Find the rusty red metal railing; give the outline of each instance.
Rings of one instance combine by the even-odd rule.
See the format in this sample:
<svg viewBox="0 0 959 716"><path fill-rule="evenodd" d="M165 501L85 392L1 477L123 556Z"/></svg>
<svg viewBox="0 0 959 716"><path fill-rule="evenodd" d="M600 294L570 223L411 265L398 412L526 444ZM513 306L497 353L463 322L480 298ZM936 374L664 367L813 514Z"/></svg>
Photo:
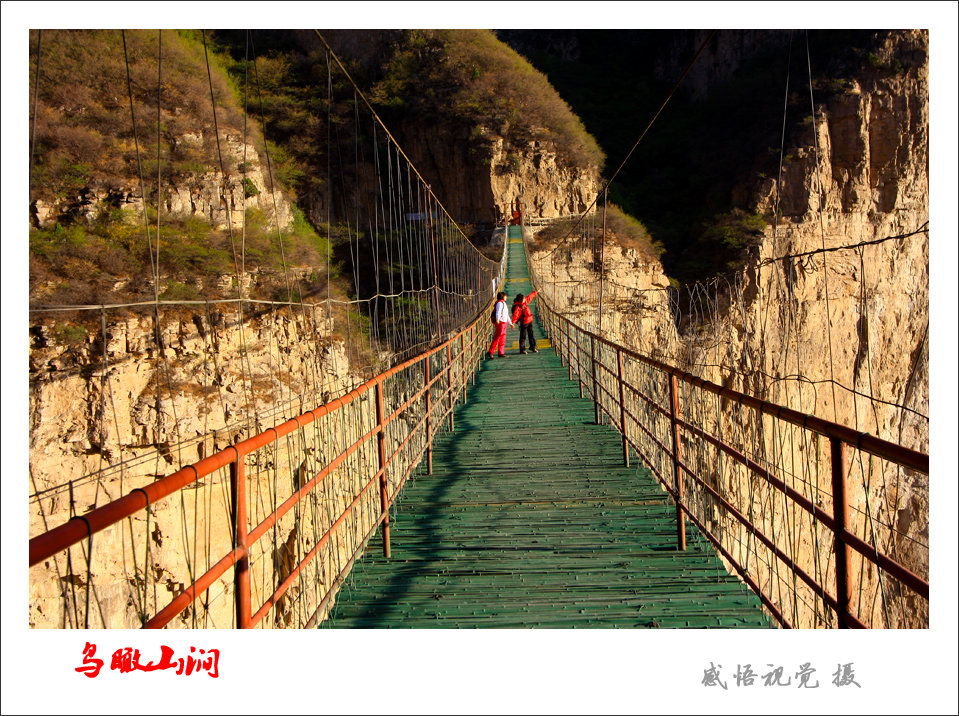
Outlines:
<svg viewBox="0 0 959 716"><path fill-rule="evenodd" d="M93 553L93 535L111 529L122 533L126 521L153 514L174 495L222 481L224 468L229 471L229 547L209 559L210 566L197 574L165 604L148 609L147 585L143 585L140 619L144 627L158 628L173 624L191 625L183 615L201 608L196 600L210 601L209 590L233 573L222 593L232 592L231 625L240 628L264 627L266 616L288 602L302 614L295 626L313 626L320 621L340 585L376 530L381 527L384 556L390 556L389 512L403 486L424 457L431 473L433 439L439 429L453 429L452 413L458 401L466 397L466 381L472 377L489 341L486 308L473 323L434 349L391 368L341 397L231 446L29 540L29 563L32 568L77 546ZM265 485L272 486L275 507L253 525L250 507L261 510ZM142 576L134 561L133 575L125 579L138 585L151 574L145 563ZM85 585L97 597L98 576L89 567ZM322 503L324 509L343 504L323 522L321 512L309 506ZM285 500L279 496L278 484L288 479L293 483ZM340 447L320 460L314 456L336 442ZM308 588L295 588L309 571L313 577ZM286 549L277 531L285 523ZM311 441L310 428L317 428L321 440ZM323 523L309 534L308 520ZM293 466L283 472L278 464L285 462ZM115 588L100 582L100 592ZM192 534L194 547L202 535ZM326 500L317 500L322 488Z"/></svg>
<svg viewBox="0 0 959 716"><path fill-rule="evenodd" d="M623 434L625 465L632 448L676 502L678 549L685 549L685 520L690 519L783 626L894 627L928 627L928 545L905 533L880 508L899 499L892 481L884 478L908 473L929 476L928 455L828 421L725 388L614 343L579 326L555 310L544 296L539 309L556 351L595 404L596 421L606 420Z"/></svg>

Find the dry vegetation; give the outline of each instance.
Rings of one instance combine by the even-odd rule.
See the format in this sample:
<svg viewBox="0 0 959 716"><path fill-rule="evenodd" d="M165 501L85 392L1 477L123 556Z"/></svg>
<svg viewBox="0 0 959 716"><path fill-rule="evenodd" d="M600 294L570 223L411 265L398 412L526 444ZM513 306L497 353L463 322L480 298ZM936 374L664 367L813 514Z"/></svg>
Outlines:
<svg viewBox="0 0 959 716"><path fill-rule="evenodd" d="M165 31L159 46L157 32L108 30L55 30L43 32L31 182L32 198L69 199L83 189L112 189L118 186L139 187L138 147L147 192L155 192L159 144L159 160L164 177L211 170L217 162L211 92L202 40L195 31ZM243 127L242 116L217 54L209 54L217 123L221 133ZM31 32L30 93L36 82L37 32ZM182 141L186 135L202 136L203 142ZM137 129L134 133L130 102L131 90ZM160 136L158 141L158 79ZM161 71L158 75L158 49Z"/></svg>
<svg viewBox="0 0 959 716"><path fill-rule="evenodd" d="M201 218L164 219L159 235L160 300L187 300L237 297L235 282L223 286L222 277L234 275L242 264L245 273L253 273L253 284L244 295L252 298L284 301L326 297L326 260L329 240L320 236L296 211L296 221L278 237L276 228L268 225L261 211L251 209L246 212L246 232L214 230ZM151 251L143 224L127 212L115 210L93 222L79 222L50 229L33 229L30 233L30 293L32 302L43 305L79 305L154 299L151 265ZM155 251L157 240L155 223L150 233ZM330 277L339 278L339 271L334 269ZM338 296L346 295L342 289L335 289ZM302 267L314 267L305 273Z"/></svg>
<svg viewBox="0 0 959 716"><path fill-rule="evenodd" d="M611 204L606 206L606 239L620 246L624 249L636 251L647 260L659 259L664 250L662 245L653 239L641 222L625 213L617 206ZM550 250L560 244L584 238L593 241L598 241L603 234L603 208L599 207L597 222L582 222L578 219L569 218L557 219L541 230L536 232L531 243L532 251L545 251Z"/></svg>
<svg viewBox="0 0 959 716"><path fill-rule="evenodd" d="M487 129L511 143L532 140L546 141L554 145L559 156L572 166L601 168L605 157L600 147L541 72L486 30L411 30L402 32L391 45L392 53L385 62L383 75L371 92L372 100L382 107L406 109L422 116L436 116L467 124L473 128L471 136L481 152Z"/></svg>
<svg viewBox="0 0 959 716"><path fill-rule="evenodd" d="M198 31L92 31L44 30L40 44L39 81L36 85L38 32L31 33L30 89L37 88L37 107L31 167L31 203L40 200L56 207L55 222L30 228L30 295L34 305L67 305L113 303L154 298L152 260L160 271L159 298L166 300L236 297L236 283L224 287L221 277L235 274L239 267L256 274L248 296L262 299L297 300L326 295L328 242L294 206L294 223L279 233L256 208L246 210L243 229L214 230L205 218L161 215L158 227L156 212L158 180L163 194L172 186L222 169L228 175L245 171L217 148L217 135L243 135L242 86L230 80L226 70L231 61ZM253 120L246 122L246 136L262 153L265 147ZM140 210L141 176L146 194L147 217ZM248 197L259 192L253 181L242 181ZM300 266L299 279L291 283L288 269Z"/></svg>

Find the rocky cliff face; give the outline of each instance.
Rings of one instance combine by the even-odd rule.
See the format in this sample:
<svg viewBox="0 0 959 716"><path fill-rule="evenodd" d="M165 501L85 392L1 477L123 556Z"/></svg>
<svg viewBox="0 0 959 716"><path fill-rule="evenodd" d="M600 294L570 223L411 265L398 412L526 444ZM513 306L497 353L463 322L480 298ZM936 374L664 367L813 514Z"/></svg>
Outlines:
<svg viewBox="0 0 959 716"><path fill-rule="evenodd" d="M513 201L523 202L528 216L551 218L582 212L594 201L599 185L599 174L595 167L571 167L564 164L547 141L530 141L520 146L509 145L502 138L490 136L485 140L484 157L478 157L467 136L449 127L432 126L403 139L403 144L416 165L449 212L460 223L491 223L502 217L503 213Z"/></svg>
<svg viewBox="0 0 959 716"><path fill-rule="evenodd" d="M786 45L789 40L790 31L752 30L724 30L717 33L704 50L683 81L679 91L694 101L701 101L731 78L744 62L766 49ZM658 55L653 71L658 80L668 83L676 82L701 45L710 36L710 31L701 30L669 34L671 40Z"/></svg>
<svg viewBox="0 0 959 716"><path fill-rule="evenodd" d="M686 335L669 350L669 326L661 328L662 339L643 338L641 348L655 356L669 352L717 383L735 382L741 389L772 399L783 398L792 373L813 381L835 381L846 395L834 404L830 390L808 393L794 408L853 425L919 449L927 449L927 438L891 417L877 417L892 412L911 424L910 412L888 406L858 407L852 393L866 394L928 415L927 388L917 390L928 370L928 239L921 231L928 223L928 87L925 65L907 74L868 73L819 109L815 146L804 147L785 165L779 193L773 179L759 179L751 201L754 212L774 217L777 209L783 217L765 231L756 263L740 277L725 279L721 288L701 289L714 294L732 292L710 320L684 321L677 328ZM630 285L647 303L662 304L648 292L663 285L662 268L654 262L638 262L619 249L607 250L605 271L609 284ZM598 277L591 259L570 257L568 262L541 267L564 283ZM917 53L924 36L917 31L889 39L885 52L891 57ZM720 341L700 341L704 329ZM614 329L623 338L631 334L629 329Z"/></svg>
<svg viewBox="0 0 959 716"><path fill-rule="evenodd" d="M832 96L817 119L816 147L811 147L785 167L779 198L771 179L755 194L755 211L772 216L778 206L784 220L767 230L759 255L760 268L748 272L744 289L756 310L777 311L778 320L768 322L764 337L744 335L731 345L730 355L765 355L766 372L774 376L789 372L784 366L790 350L808 378L833 380L858 393L874 396L928 414L928 405L915 389L917 377L927 371L928 291L928 238L920 232L928 223L928 86L925 65L899 76L871 72L848 84L845 92ZM915 449L929 449L925 438L868 413L848 395L843 406L833 407L831 396L820 396L815 405L807 402L798 409L845 421L895 442L905 438ZM889 38L885 51L892 58L902 42L910 56L923 41L920 32ZM764 393L777 390L761 379L752 386ZM749 372L744 358L738 365L743 376Z"/></svg>
<svg viewBox="0 0 959 716"><path fill-rule="evenodd" d="M161 308L159 342L153 311L104 314L102 329L92 331L80 344L65 344L54 321L36 321L31 329L30 376L30 537L90 510L347 391L363 379L351 371L345 344L331 334L325 310L306 307L240 315L234 304L212 305L206 311ZM138 627L144 598L163 605L193 579L197 556L230 544L229 479L220 473L190 489L186 500L168 499L126 523L98 535L92 570L97 579L89 626ZM72 564L59 556L31 569L30 626L70 626L77 609L83 614L82 595L87 567L76 550ZM232 614L231 579L219 586L219 599L202 608L200 624L228 625ZM250 482L255 494L275 494L274 480L288 486L290 479L266 469ZM197 520L205 525L198 543L187 537ZM182 626L191 626L194 613L189 611ZM139 597L148 582L152 594Z"/></svg>
<svg viewBox="0 0 959 716"><path fill-rule="evenodd" d="M546 142L532 141L520 147L512 148L504 144L502 140L495 140L492 146L493 159L491 163L490 180L494 201L499 207L516 200L522 202L526 215L530 217L552 218L585 212L594 201L599 189L598 171L594 168L579 168L566 166L558 160L557 155Z"/></svg>
<svg viewBox="0 0 959 716"><path fill-rule="evenodd" d="M165 177L161 197L160 220L197 217L209 222L214 229L242 229L245 209L257 209L267 217L268 224L285 228L292 222L292 212L288 196L278 187L272 192L266 165L252 143L243 143L242 136L227 133L223 138L220 149L227 165L244 167L244 172L235 171L224 174L220 169L198 172L181 173L174 177ZM52 228L59 222L79 220L93 221L103 213L116 209L128 210L137 221L143 221L143 198L137 181L131 177L116 177L112 185L87 186L73 195L64 197L37 197L31 206L32 225L43 228ZM172 143L197 148L206 147L215 153L215 139L199 132L180 136ZM155 208L155 197L148 201L149 208Z"/></svg>

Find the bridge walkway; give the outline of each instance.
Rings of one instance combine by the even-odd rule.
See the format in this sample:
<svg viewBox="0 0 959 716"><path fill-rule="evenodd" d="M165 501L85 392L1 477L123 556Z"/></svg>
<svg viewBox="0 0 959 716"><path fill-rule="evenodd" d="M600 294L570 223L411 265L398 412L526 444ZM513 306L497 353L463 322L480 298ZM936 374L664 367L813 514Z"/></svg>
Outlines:
<svg viewBox="0 0 959 716"><path fill-rule="evenodd" d="M433 475L421 468L417 478L406 487L391 523L391 559L383 558L377 535L340 594L325 627L439 627L768 627L770 622L755 595L726 571L707 541L688 523L686 551L676 548L675 509L646 468L622 466L621 438L611 427L594 424L594 409L551 350L521 356L513 339L507 358L486 360L464 403L455 413L455 430L436 437ZM524 247L515 227L511 227L506 286L508 297L529 290ZM541 345L548 345L537 316L536 333Z"/></svg>

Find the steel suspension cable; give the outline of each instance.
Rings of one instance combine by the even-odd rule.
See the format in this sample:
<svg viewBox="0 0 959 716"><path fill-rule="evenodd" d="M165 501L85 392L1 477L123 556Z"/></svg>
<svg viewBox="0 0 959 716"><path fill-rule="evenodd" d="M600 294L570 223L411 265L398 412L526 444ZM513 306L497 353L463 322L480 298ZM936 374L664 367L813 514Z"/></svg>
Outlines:
<svg viewBox="0 0 959 716"><path fill-rule="evenodd" d="M243 285L245 276L240 270L233 228L232 203L227 197L221 195L221 201L226 207L226 221L232 249L237 285L237 309L238 323L241 345L245 347L241 355L241 368L242 382L247 409L245 418L251 435L256 433L255 426L259 425L254 397L248 376L252 376L252 368L250 364L249 353L246 349L245 330L245 317L243 309L244 292ZM217 155L221 174L224 184L227 176L226 167L222 155L215 96L209 59L205 30L201 30L201 34L203 42L205 62L209 85Z"/></svg>
<svg viewBox="0 0 959 716"><path fill-rule="evenodd" d="M823 219L823 213L825 197L825 189L822 184L819 153L819 140L817 120L817 113L813 95L811 67L811 57L809 47L808 29L805 35L806 53L811 111L813 120L812 125L814 140L815 157L817 184L817 213L819 220L820 233L823 251L825 251L825 233ZM834 365L831 330L832 324L829 308L828 274L824 257L822 266L823 270L824 290L826 310L827 341L830 363L830 379L834 382ZM838 420L838 409L834 383L832 393L834 411L833 420Z"/></svg>
<svg viewBox="0 0 959 716"><path fill-rule="evenodd" d="M426 188L432 198L442 210L444 214L452 220L449 213L432 191L429 184L416 168L397 140L393 136L345 67L323 36L319 31L314 30L315 34L327 50L355 91L369 110L373 118L396 148L397 152L401 154ZM484 259L490 263L494 263L485 257L458 226L453 222L462 238Z"/></svg>
<svg viewBox="0 0 959 716"><path fill-rule="evenodd" d="M31 119L30 142L30 161L29 168L28 189L33 189L33 170L35 158L36 140L36 127L38 111L39 86L41 70L41 57L42 29L38 29L37 34L37 51L34 88L33 115Z"/></svg>
<svg viewBox="0 0 959 716"><path fill-rule="evenodd" d="M132 83L130 72L125 30L121 30L121 35L123 46L128 94L130 103L131 118L141 194L144 224L149 254L152 277L154 286L154 300L159 301L158 287L159 279L158 255L155 264L152 239L150 233L150 228L146 208L146 192L143 177L142 163L140 153L134 105Z"/></svg>
<svg viewBox="0 0 959 716"><path fill-rule="evenodd" d="M786 79L783 104L783 119L781 135L781 141L776 188L776 200L774 212L774 216L773 235L775 240L780 210L783 165L785 152L784 151L787 120L789 90L791 69L792 40L793 34L790 30L786 70Z"/></svg>
<svg viewBox="0 0 959 716"><path fill-rule="evenodd" d="M333 323L331 295L332 233L332 209L333 205L332 190L332 154L330 150L332 117L333 94L332 73L328 56L326 60L327 76L327 222L326 241L327 254L326 259L327 267L326 278L328 329L331 336L333 332Z"/></svg>

